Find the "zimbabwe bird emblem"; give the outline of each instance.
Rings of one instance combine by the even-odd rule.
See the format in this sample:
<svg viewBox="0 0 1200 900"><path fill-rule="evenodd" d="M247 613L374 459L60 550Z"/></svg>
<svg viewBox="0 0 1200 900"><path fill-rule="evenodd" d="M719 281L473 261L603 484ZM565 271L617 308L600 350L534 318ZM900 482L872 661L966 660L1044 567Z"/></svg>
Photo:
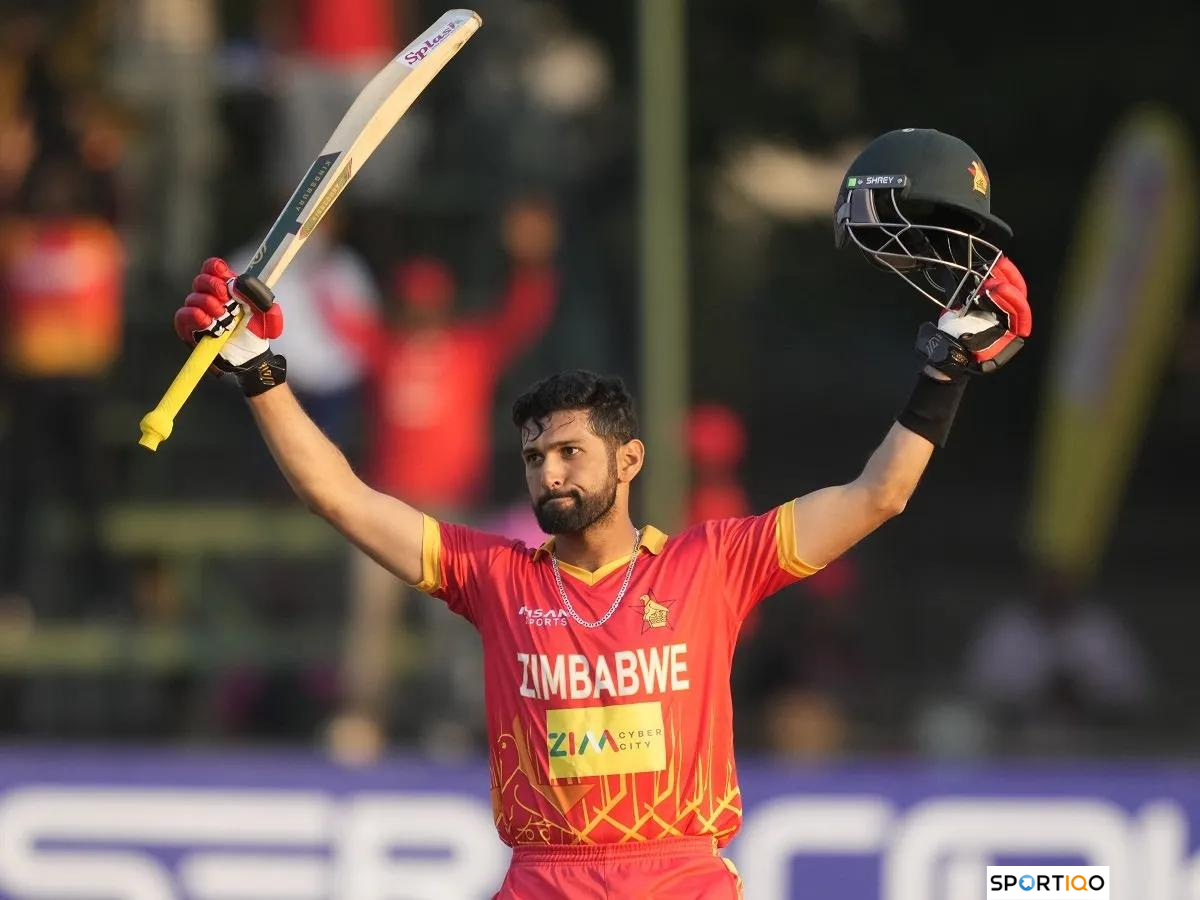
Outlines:
<svg viewBox="0 0 1200 900"><path fill-rule="evenodd" d="M973 176L973 190L974 190L986 196L988 191L989 182L986 174L981 164L977 161L973 161L966 171Z"/></svg>
<svg viewBox="0 0 1200 900"><path fill-rule="evenodd" d="M642 634L651 629L664 628L674 629L674 625L670 620L671 608L676 601L672 600L664 603L657 601L650 592L642 595L636 600L626 605L642 617Z"/></svg>

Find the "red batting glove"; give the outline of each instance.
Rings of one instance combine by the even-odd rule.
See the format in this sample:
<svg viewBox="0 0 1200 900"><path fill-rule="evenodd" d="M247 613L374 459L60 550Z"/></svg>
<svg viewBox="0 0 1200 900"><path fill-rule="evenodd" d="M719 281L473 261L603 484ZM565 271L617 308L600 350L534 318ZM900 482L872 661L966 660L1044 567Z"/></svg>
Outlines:
<svg viewBox="0 0 1200 900"><path fill-rule="evenodd" d="M1001 256L971 302L957 308L948 310L939 317L935 328L930 322L923 326L918 335L918 349L927 355L931 365L953 376L961 372L990 373L1006 364L1023 346L1032 329L1032 317L1025 280L1009 258Z"/></svg>
<svg viewBox="0 0 1200 900"><path fill-rule="evenodd" d="M1005 327L1007 341L988 349L989 356L976 355L980 361L995 358L1013 338L1028 338L1032 333L1032 314L1028 299L1026 282L1015 264L1006 256L1000 256L989 277L982 284L978 293L990 301L1000 321Z"/></svg>
<svg viewBox="0 0 1200 900"><path fill-rule="evenodd" d="M283 329L283 310L275 303L264 313L235 294L233 286L234 273L223 259L214 257L206 260L192 284L192 290L174 316L175 330L183 342L193 345L204 335L216 337L235 324L239 307L243 316L250 315L246 326L226 342L219 355L217 366L223 371L240 371L256 364L270 353L268 340L279 337Z"/></svg>

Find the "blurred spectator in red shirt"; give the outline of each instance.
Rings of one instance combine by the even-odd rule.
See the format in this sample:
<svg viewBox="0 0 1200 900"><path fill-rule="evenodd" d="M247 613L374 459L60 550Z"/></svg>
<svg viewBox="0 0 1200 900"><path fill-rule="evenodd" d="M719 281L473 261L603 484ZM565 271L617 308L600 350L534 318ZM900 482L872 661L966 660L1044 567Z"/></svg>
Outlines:
<svg viewBox="0 0 1200 900"><path fill-rule="evenodd" d="M0 594L27 594L35 526L33 504L55 486L59 486L72 511L81 517L82 557L74 582L103 593L109 586L100 548L99 505L103 477L94 425L103 381L119 351L123 309L124 255L121 239L106 221L90 213L86 174L75 157L58 156L37 162L25 186L24 213L0 227L0 307L5 325L0 337L0 358L9 416L3 471L6 484L3 555L0 559Z"/></svg>
<svg viewBox="0 0 1200 900"><path fill-rule="evenodd" d="M379 62L392 56L399 48L394 46L397 35L406 33L408 23L397 20L397 7L407 5L394 0L304 0L297 4L297 35L299 46L308 57L333 65Z"/></svg>
<svg viewBox="0 0 1200 900"><path fill-rule="evenodd" d="M327 313L336 333L365 360L370 399L366 469L371 484L447 521L470 517L484 498L490 479L494 394L504 370L546 332L558 299L557 276L552 260L558 244L558 218L552 205L542 198L524 197L509 205L502 220L502 240L511 266L508 285L496 309L476 316L456 317L453 309L457 287L448 266L430 256L411 259L398 266L390 290L395 309L391 323L378 316L357 316L332 307ZM344 678L346 712L335 724L330 736L334 754L347 762L370 761L381 749L385 724L384 710L395 642L395 622L404 585L364 555L358 562ZM422 667L457 696L441 694L444 734L427 736L430 741L463 743L462 727L449 721L475 723L482 676L468 669L477 637L456 617L430 616L424 643L432 660L442 660L445 671Z"/></svg>
<svg viewBox="0 0 1200 900"><path fill-rule="evenodd" d="M453 309L457 287L449 268L439 260L422 256L399 265L390 288L397 315L390 326L379 316L357 316L343 308L328 308L334 331L364 358L370 386L372 423L367 464L372 485L427 510L465 510L482 500L489 482L492 451L492 407L497 383L507 367L546 332L557 299L557 276L549 260L557 243L557 220L548 203L522 200L506 213L503 235L511 264L510 281L497 309L474 317L456 318Z"/></svg>
<svg viewBox="0 0 1200 900"><path fill-rule="evenodd" d="M686 439L692 470L692 486L688 501L687 524L691 525L711 519L745 516L751 514L751 505L737 472L745 455L747 439L744 425L738 414L724 405L711 403L697 405L690 411L686 423Z"/></svg>

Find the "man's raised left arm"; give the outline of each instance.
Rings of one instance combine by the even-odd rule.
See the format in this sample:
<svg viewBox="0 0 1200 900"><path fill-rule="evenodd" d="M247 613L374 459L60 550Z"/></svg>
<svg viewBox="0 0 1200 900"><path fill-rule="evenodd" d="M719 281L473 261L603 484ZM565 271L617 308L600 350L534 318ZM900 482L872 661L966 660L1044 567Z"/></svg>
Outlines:
<svg viewBox="0 0 1200 900"><path fill-rule="evenodd" d="M821 489L799 498L793 505L796 556L815 569L831 562L906 507L936 447L944 445L970 374L994 371L1012 358L1032 331L1025 281L1011 261L1002 257L981 287L981 302L965 310L946 311L935 324L924 325L918 335L917 348L928 360L907 405L857 478L846 484Z"/></svg>

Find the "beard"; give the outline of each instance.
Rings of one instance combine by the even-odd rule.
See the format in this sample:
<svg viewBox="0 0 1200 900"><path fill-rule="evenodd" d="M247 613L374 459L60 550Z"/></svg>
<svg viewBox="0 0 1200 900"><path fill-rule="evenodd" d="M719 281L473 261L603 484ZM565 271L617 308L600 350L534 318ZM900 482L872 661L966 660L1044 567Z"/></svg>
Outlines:
<svg viewBox="0 0 1200 900"><path fill-rule="evenodd" d="M602 520L611 513L616 501L618 487L615 457L611 461L606 484L597 492L586 494L576 489L556 494L547 494L534 504L534 513L539 527L547 534L568 534L581 532ZM557 498L565 498L558 502L550 503Z"/></svg>

